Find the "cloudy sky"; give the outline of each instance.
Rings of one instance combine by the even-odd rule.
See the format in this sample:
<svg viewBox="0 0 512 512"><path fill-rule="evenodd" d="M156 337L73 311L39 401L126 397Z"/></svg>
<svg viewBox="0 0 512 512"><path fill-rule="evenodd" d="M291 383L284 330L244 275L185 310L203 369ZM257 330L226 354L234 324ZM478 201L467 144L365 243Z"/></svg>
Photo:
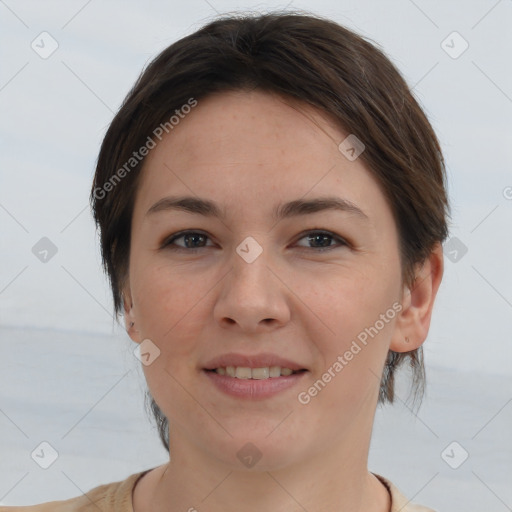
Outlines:
<svg viewBox="0 0 512 512"><path fill-rule="evenodd" d="M2 248L0 255L0 325L105 333L118 329L113 327L110 291L101 269L97 238L88 206L88 195L99 145L110 120L144 65L168 44L193 31L220 13L236 10L266 10L278 8L309 10L344 24L380 45L403 73L439 135L447 162L452 210L451 233L446 260L446 269L425 351L430 362L450 368L504 373L510 372L512 356L512 229L512 75L509 63L512 52L512 2L491 0L446 2L415 0L370 1L328 0L254 3L223 0L192 0L188 2L70 0L66 2L7 0L0 2L0 111L0 228ZM49 251L46 263L36 257L43 246Z"/></svg>

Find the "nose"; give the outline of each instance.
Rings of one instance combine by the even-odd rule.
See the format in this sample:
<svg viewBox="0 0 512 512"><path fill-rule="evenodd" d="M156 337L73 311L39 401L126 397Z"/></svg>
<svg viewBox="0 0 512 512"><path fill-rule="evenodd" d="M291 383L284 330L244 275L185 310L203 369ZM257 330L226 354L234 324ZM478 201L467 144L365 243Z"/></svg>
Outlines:
<svg viewBox="0 0 512 512"><path fill-rule="evenodd" d="M287 287L280 278L279 273L272 265L264 250L254 261L249 262L235 252L232 258L233 264L232 268L222 280L219 286L221 287L214 309L215 320L224 328L235 328L244 333L256 333L260 331L273 330L284 325L289 321L291 316L288 301L289 296Z"/></svg>

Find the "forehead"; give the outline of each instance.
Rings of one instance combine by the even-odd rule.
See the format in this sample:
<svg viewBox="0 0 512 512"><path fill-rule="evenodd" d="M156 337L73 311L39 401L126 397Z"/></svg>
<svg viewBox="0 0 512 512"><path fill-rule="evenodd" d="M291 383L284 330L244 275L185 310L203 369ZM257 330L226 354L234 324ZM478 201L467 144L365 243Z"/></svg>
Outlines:
<svg viewBox="0 0 512 512"><path fill-rule="evenodd" d="M309 196L332 194L338 195L355 204L365 204L372 208L388 208L376 181L360 159L349 161L337 147L348 135L319 111L308 105L259 91L237 91L218 94L199 101L197 106L180 120L146 157L136 203L136 213L144 215L149 208L167 193L215 198L216 202L238 211L252 209L260 215L263 210L274 211L277 203Z"/></svg>

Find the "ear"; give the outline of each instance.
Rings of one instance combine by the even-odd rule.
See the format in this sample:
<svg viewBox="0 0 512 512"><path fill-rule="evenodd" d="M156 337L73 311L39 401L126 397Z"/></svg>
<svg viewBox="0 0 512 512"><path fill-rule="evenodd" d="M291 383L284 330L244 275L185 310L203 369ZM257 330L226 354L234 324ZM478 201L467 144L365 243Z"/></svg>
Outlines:
<svg viewBox="0 0 512 512"><path fill-rule="evenodd" d="M122 295L124 314L125 329L132 340L137 343L140 343L140 335L137 326L136 322L135 315L129 282L127 282L123 288Z"/></svg>
<svg viewBox="0 0 512 512"><path fill-rule="evenodd" d="M434 301L442 279L444 266L442 243L437 243L430 255L423 263L416 266L414 283L409 287L405 286L402 295L402 309L398 317L389 349L396 352L407 352L417 349L424 343L429 330Z"/></svg>

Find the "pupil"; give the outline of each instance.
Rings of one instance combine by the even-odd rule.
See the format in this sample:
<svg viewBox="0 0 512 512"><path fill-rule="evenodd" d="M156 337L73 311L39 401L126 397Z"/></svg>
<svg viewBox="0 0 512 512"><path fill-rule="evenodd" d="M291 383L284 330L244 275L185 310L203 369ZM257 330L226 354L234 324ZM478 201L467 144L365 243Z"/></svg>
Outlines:
<svg viewBox="0 0 512 512"><path fill-rule="evenodd" d="M185 238L186 242L190 241L192 239L196 239L202 237L204 235L189 235L191 234L185 236L187 237ZM189 245L190 244L186 243L187 247L189 247ZM194 240L196 241L198 240Z"/></svg>
<svg viewBox="0 0 512 512"><path fill-rule="evenodd" d="M322 234L318 234L314 235L310 235L309 238L313 243L319 243L323 247L328 247L330 239L328 235ZM188 248L189 246L188 241L193 240L192 244L194 245L199 241L196 239L200 239L204 236L200 234L192 235L185 235L186 244Z"/></svg>
<svg viewBox="0 0 512 512"><path fill-rule="evenodd" d="M312 238L314 243L316 242L314 241L320 241L320 239L323 239L324 242L327 242L320 245L324 247L329 246L329 238L327 235L321 234L315 234L317 235L312 235L310 238L310 242Z"/></svg>

